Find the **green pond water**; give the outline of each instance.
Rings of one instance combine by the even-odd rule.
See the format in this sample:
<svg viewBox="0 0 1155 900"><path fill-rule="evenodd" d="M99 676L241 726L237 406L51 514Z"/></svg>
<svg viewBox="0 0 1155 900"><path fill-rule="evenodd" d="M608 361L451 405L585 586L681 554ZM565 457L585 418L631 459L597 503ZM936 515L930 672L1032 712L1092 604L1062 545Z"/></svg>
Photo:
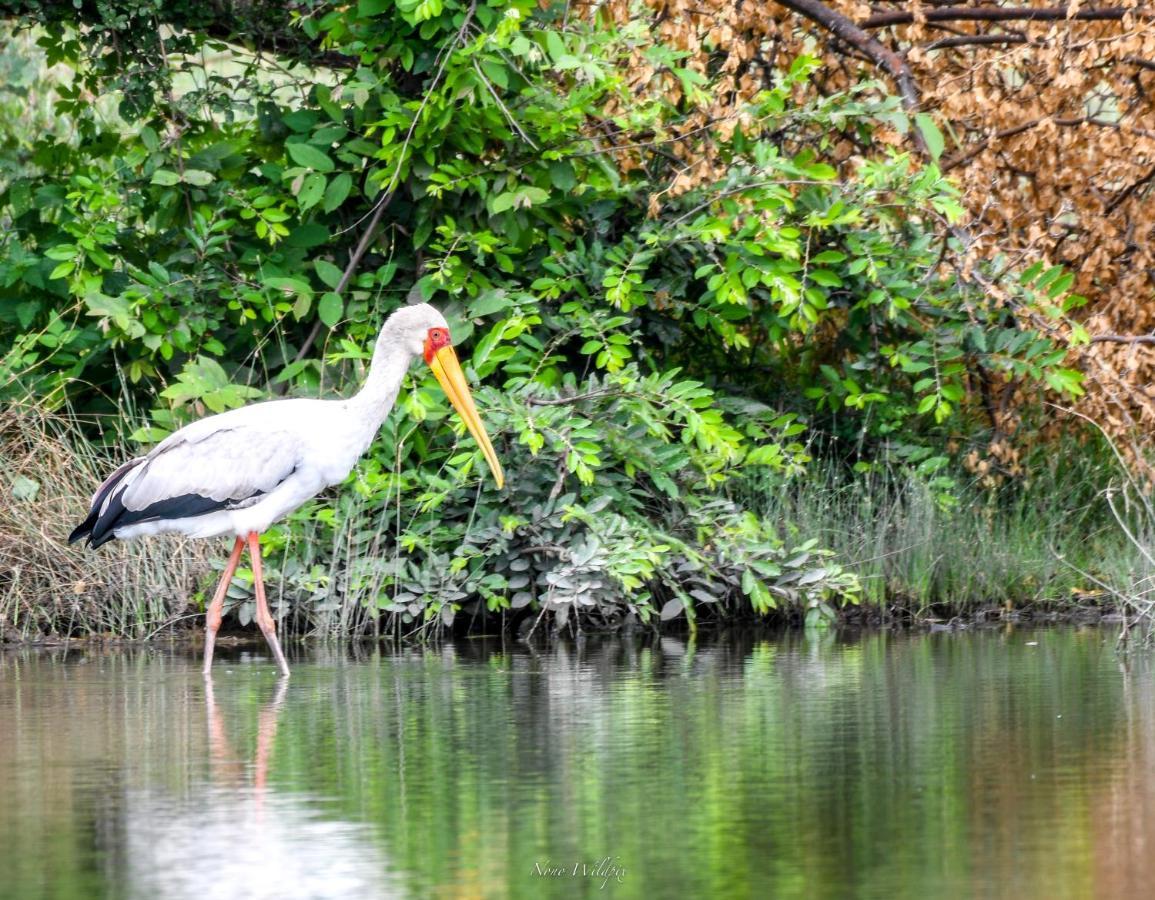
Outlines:
<svg viewBox="0 0 1155 900"><path fill-rule="evenodd" d="M1155 678L1147 656L1119 657L1113 630L1064 628L927 634L801 635L702 640L592 640L532 652L523 646L477 641L399 652L295 650L293 678L281 683L263 653L222 649L208 684L192 651L86 649L0 652L0 898L20 898L646 897L1145 897L1155 893Z"/></svg>

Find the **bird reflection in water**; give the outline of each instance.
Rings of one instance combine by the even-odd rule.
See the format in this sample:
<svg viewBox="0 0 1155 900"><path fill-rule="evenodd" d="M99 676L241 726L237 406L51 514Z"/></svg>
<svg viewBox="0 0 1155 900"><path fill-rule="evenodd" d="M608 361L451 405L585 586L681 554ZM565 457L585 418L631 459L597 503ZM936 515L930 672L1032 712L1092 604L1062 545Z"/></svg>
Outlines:
<svg viewBox="0 0 1155 900"><path fill-rule="evenodd" d="M288 679L281 678L257 717L255 750L251 760L238 756L211 678L204 679L210 763L208 777L201 785L193 784L185 800L174 799L168 792L139 792L128 801L127 854L132 896L167 898L253 898L381 898L407 895L369 826L325 815L324 798L270 785L270 767L279 721L288 705Z"/></svg>
<svg viewBox="0 0 1155 900"><path fill-rule="evenodd" d="M212 677L206 676L204 680L205 688L206 712L214 784L219 787L225 784L236 787L243 787L245 780L244 766L234 752L228 739L221 710L216 702ZM259 815L263 809L267 783L269 758L275 738L279 716L284 705L289 682L288 678L279 676L273 696L260 711L257 728L257 743L252 766L252 794L255 810Z"/></svg>

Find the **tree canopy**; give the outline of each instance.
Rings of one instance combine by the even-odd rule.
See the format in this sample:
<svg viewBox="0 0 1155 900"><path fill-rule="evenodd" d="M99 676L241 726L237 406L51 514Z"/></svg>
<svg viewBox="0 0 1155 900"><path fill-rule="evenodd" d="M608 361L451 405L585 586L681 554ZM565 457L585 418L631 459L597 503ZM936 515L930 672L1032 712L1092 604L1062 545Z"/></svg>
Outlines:
<svg viewBox="0 0 1155 900"><path fill-rule="evenodd" d="M902 100L903 110L921 127L872 133L871 138L932 158L959 188L966 235L954 264L964 272L978 260L990 260L1002 269L1024 271L1041 262L1087 302L1072 322L1063 322L1055 339L1070 346L1070 364L1084 373L1088 395L1078 406L1122 442L1133 462L1145 468L1153 414L1152 373L1155 206L1150 202L1155 166L1155 11L1138 4L968 3L954 0L869 4L840 0L783 0L765 5L714 0L704 3L652 3L663 40L685 53L688 68L724 73L712 107L702 112L703 120L725 118L774 81L776 68L800 53L815 53L823 64L808 88L821 96L841 92L869 78L882 78ZM1006 463L1012 450L1003 437L1018 432L1024 415L1031 419L1037 395L1029 383L1014 377L991 387L992 463ZM1009 314L1030 327L1050 328L1030 309L1005 298ZM859 135L847 131L834 156L850 159L865 151ZM618 1L607 6L618 23L630 20L632 5ZM1033 426L1017 436L1020 442L1033 442L1040 433L1036 415Z"/></svg>

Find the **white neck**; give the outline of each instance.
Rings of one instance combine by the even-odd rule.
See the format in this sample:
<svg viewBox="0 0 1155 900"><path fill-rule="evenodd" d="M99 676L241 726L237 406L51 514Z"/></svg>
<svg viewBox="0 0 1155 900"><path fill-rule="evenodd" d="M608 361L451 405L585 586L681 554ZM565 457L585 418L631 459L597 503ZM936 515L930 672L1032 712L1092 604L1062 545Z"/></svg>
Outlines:
<svg viewBox="0 0 1155 900"><path fill-rule="evenodd" d="M346 402L348 407L366 427L366 445L370 442L391 410L399 393L400 387L414 357L392 334L387 322L385 328L376 343L368 374L359 392Z"/></svg>

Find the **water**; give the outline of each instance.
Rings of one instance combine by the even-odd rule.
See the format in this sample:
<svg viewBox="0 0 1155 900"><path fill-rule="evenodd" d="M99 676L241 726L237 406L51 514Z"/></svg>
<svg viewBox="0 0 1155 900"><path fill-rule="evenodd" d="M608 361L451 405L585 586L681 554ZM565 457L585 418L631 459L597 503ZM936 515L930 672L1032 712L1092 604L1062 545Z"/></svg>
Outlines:
<svg viewBox="0 0 1155 900"><path fill-rule="evenodd" d="M210 689L191 651L83 650L0 653L0 898L360 898L406 896L703 897L1148 896L1155 879L1155 692L1147 659L1120 660L1108 630L1068 629L938 634L752 638L698 642L605 640L541 651L476 641L402 653L317 651L295 658L293 678L281 685L263 655L221 651Z"/></svg>

